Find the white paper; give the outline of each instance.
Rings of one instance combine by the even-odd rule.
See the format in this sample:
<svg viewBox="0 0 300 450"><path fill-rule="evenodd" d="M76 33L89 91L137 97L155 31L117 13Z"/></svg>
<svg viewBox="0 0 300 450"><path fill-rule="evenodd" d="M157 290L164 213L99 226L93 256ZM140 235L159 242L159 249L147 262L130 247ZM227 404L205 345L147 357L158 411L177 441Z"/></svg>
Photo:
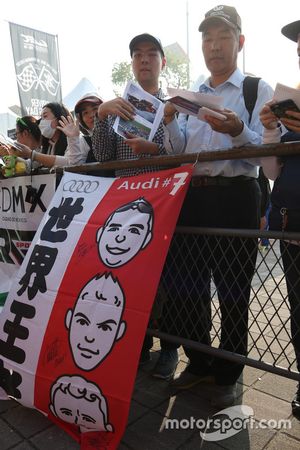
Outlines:
<svg viewBox="0 0 300 450"><path fill-rule="evenodd" d="M172 97L179 96L191 101L201 106L205 106L209 108L223 110L223 97L219 96L215 96L210 94L202 94L204 93L190 91L183 89L167 88L167 91L171 98Z"/></svg>
<svg viewBox="0 0 300 450"><path fill-rule="evenodd" d="M167 100L174 104L175 108L180 112L188 115L192 115L196 116L200 120L205 121L205 115L211 115L225 121L226 117L218 112L212 111L214 110L223 111L223 97L219 96L214 96L210 94L205 94L197 92L189 91L183 89L167 88L168 93L171 98Z"/></svg>
<svg viewBox="0 0 300 450"><path fill-rule="evenodd" d="M299 109L300 107L300 89L297 89L283 85L284 84L277 83L275 88L274 97L275 101L280 101L290 99L294 100Z"/></svg>
<svg viewBox="0 0 300 450"><path fill-rule="evenodd" d="M212 116L217 118L220 120L226 120L227 118L225 115L204 106L201 106L198 112L197 117L199 120L206 121L206 116Z"/></svg>
<svg viewBox="0 0 300 450"><path fill-rule="evenodd" d="M6 136L1 133L0 134L0 144L2 147L3 148L7 150L7 154L10 154L10 151L9 151L11 148L20 151L18 152L22 152L23 151L22 146L19 145L19 143Z"/></svg>
<svg viewBox="0 0 300 450"><path fill-rule="evenodd" d="M163 116L164 104L157 98L146 92L139 86L130 81L128 82L124 92L123 98L130 102L135 108L136 115L135 115L134 120L126 121L117 116L113 127L116 133L127 139L126 132L129 132L137 136L139 136L151 142L159 126Z"/></svg>

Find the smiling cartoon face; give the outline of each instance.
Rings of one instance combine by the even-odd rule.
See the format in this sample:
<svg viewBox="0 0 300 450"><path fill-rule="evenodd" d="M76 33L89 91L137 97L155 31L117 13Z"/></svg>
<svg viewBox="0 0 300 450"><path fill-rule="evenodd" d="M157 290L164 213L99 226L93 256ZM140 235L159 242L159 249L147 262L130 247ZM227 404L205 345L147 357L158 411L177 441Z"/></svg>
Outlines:
<svg viewBox="0 0 300 450"><path fill-rule="evenodd" d="M66 319L66 325L69 330L69 341L74 361L79 368L88 371L93 369L100 364L103 360L110 352L115 342L123 336L126 328L125 322L121 320L124 307L124 295L118 282L110 275L105 274L101 276L97 276L87 283L81 292L78 298L74 309L67 312Z"/></svg>
<svg viewBox="0 0 300 450"><path fill-rule="evenodd" d="M133 207L121 208L113 213L102 228L98 229L97 238L99 255L103 263L107 266L113 268L122 266L132 259L138 252L146 247L152 238L152 224L153 220L151 212L146 211L142 211L132 202Z"/></svg>

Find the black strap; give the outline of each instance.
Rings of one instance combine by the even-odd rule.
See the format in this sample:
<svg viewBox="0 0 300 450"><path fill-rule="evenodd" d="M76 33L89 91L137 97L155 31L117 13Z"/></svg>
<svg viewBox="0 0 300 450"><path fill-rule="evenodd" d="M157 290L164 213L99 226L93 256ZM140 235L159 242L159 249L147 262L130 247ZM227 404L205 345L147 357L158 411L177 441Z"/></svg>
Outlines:
<svg viewBox="0 0 300 450"><path fill-rule="evenodd" d="M93 153L92 148L92 141L91 136L85 135L83 136L90 149L87 155L86 162L87 163L96 162L96 160Z"/></svg>
<svg viewBox="0 0 300 450"><path fill-rule="evenodd" d="M249 120L248 124L252 123L251 122L253 111L256 103L258 92L258 86L260 79L261 78L250 76L246 76L243 83L243 95L246 108L249 114Z"/></svg>

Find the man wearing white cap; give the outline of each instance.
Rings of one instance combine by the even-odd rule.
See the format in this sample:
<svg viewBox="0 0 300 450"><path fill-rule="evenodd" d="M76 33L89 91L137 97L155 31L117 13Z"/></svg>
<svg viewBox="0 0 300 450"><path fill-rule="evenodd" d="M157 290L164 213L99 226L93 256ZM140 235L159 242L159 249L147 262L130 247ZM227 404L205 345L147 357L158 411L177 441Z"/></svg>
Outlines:
<svg viewBox="0 0 300 450"><path fill-rule="evenodd" d="M169 153L191 153L236 147L248 144L262 144L262 126L259 119L259 112L262 106L274 94L271 88L264 80L259 80L256 103L251 118L245 103L243 85L245 77L237 67L238 54L243 48L245 37L242 33L241 19L235 8L227 5L218 5L206 13L199 27L202 37L202 50L207 68L211 76L199 86L199 93L223 97L225 121L207 114L204 121L192 116L180 115L177 121L174 106L168 102L165 107L165 146ZM194 243L178 245L183 250L182 259L185 264L178 268L182 282L181 292L176 311L182 303L182 314L178 329L185 323L185 337L209 345L211 323L211 277L216 285L220 305L221 321L220 349L243 355L247 355L248 309L252 277L254 273L257 253L257 242L253 239L242 240L238 237L231 238L196 235ZM258 168L254 160L224 160L196 163L191 183L177 225L199 227L247 229L258 229L260 221L260 190L257 182ZM236 397L236 384L244 365L220 358L211 358L207 353L185 348L191 364L173 383L174 387L184 389L191 387L209 376L214 378L217 386L213 402L215 406L226 407L233 403ZM191 289L191 267L194 271L193 282L195 288ZM170 271L176 279L176 266ZM187 319L186 311L193 316Z"/></svg>

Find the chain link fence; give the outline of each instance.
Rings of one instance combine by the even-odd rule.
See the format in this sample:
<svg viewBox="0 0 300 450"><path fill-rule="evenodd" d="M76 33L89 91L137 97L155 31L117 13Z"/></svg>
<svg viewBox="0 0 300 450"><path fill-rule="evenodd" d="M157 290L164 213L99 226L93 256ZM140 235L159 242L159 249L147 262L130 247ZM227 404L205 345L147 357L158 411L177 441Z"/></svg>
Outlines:
<svg viewBox="0 0 300 450"><path fill-rule="evenodd" d="M291 341L291 331L290 308L279 246L282 233L238 230L193 228L177 228L161 281L164 294L162 316L159 322L159 329L149 329L147 333L182 345L233 361L248 365L293 379L300 380L297 370L294 350ZM213 268L216 264L228 269L215 273L219 287L230 278L229 273L234 265L235 255L247 254L243 267L255 263L254 275L251 283L249 304L247 301L247 291L244 298L233 301L228 297L228 314L231 322L223 324L227 330L225 345L223 340L223 348L219 348L221 337L222 308L219 302ZM300 240L300 233L285 233L285 239ZM243 348L243 330L247 327L247 349ZM208 272L211 276L211 283L203 287L203 282ZM268 240L268 246L259 246L259 242L262 237ZM295 317L297 332L300 340L300 322ZM235 288L233 279L232 285L226 287L234 296ZM300 301L295 311L300 316ZM245 274L242 267L239 276L243 278ZM206 245L209 252L214 247L214 253L206 252ZM205 277L201 278L204 272Z"/></svg>

